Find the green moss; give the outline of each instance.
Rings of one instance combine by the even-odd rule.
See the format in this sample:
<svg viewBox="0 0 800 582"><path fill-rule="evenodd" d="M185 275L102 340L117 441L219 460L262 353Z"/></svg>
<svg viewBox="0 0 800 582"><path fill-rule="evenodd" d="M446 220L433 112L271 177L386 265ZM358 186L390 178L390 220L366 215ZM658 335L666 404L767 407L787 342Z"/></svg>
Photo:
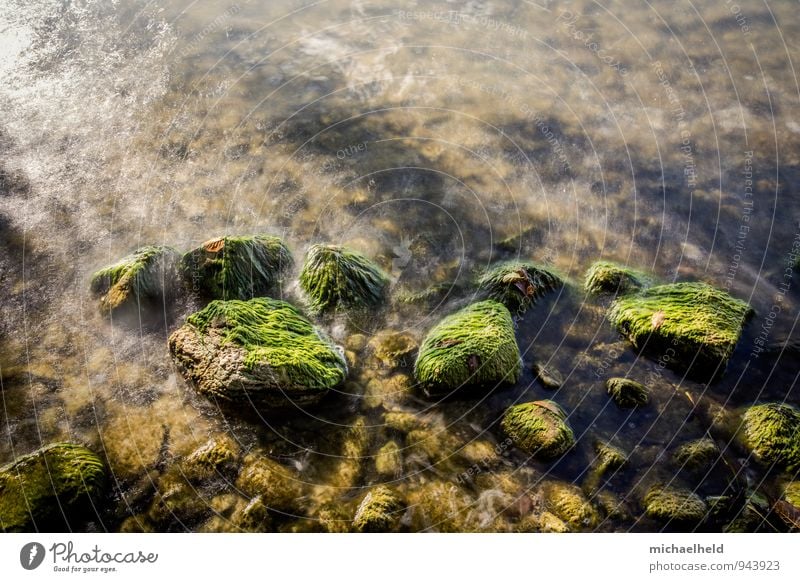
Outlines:
<svg viewBox="0 0 800 582"><path fill-rule="evenodd" d="M303 491L302 483L291 474L288 469L274 461L261 455L251 454L245 459L244 466L236 481L236 487L248 497L254 498L260 496L260 502L270 509L285 512L296 511L299 506Z"/></svg>
<svg viewBox="0 0 800 582"><path fill-rule="evenodd" d="M177 266L180 259L179 253L170 247L160 246L147 246L139 249L112 265L104 268L93 274L90 285L91 291L100 298L101 311L108 313L114 312L121 308L134 308L144 304L151 304L169 297L173 294L178 280Z"/></svg>
<svg viewBox="0 0 800 582"><path fill-rule="evenodd" d="M800 470L800 412L794 407L786 404L766 403L750 407L744 414L739 435L744 445L760 463L767 465L773 465L791 472Z"/></svg>
<svg viewBox="0 0 800 582"><path fill-rule="evenodd" d="M600 521L600 516L598 512L586 498L578 487L567 483L559 482L548 482L543 485L542 490L546 504L550 511L569 525L572 530L593 529Z"/></svg>
<svg viewBox="0 0 800 582"><path fill-rule="evenodd" d="M646 405L649 399L648 389L640 383L626 378L615 377L607 380L605 384L608 393L617 405L621 408L633 408Z"/></svg>
<svg viewBox="0 0 800 582"><path fill-rule="evenodd" d="M364 256L351 250L339 246L325 245L313 245L308 251L299 281L302 288L309 300L311 310L316 313L326 313L341 310L366 309L376 307L385 300L389 278L381 269Z"/></svg>
<svg viewBox="0 0 800 582"><path fill-rule="evenodd" d="M292 267L293 259L289 250L280 238L266 235L256 235L239 237L228 236L209 240L183 256L182 267L186 280L190 282L191 288L209 297L217 299L239 299L244 300L271 294L275 291L282 274Z"/></svg>
<svg viewBox="0 0 800 582"><path fill-rule="evenodd" d="M378 474L384 477L396 478L402 473L402 465L403 461L400 447L396 441L391 440L380 448L375 457L375 464Z"/></svg>
<svg viewBox="0 0 800 582"><path fill-rule="evenodd" d="M752 311L748 304L704 283L692 282L657 286L636 294L617 299L610 308L609 318L636 348L659 355L671 367L684 371L691 371L694 377L710 378L720 374L724 369L740 336L743 324Z"/></svg>
<svg viewBox="0 0 800 582"><path fill-rule="evenodd" d="M707 509L705 502L697 495L688 489L668 487L661 485L655 485L649 489L644 498L645 511L647 516L662 521L671 521L680 523L693 524L698 523L704 519Z"/></svg>
<svg viewBox="0 0 800 582"><path fill-rule="evenodd" d="M501 423L502 429L512 440L517 447L537 458L544 460L550 460L562 455L574 445L574 434L566 420L567 415L557 403L548 400L520 404L510 407L506 412Z"/></svg>
<svg viewBox="0 0 800 582"><path fill-rule="evenodd" d="M720 452L715 442L709 438L702 438L681 445L675 452L673 459L675 464L681 467L685 467L691 470L699 470L708 468L719 458Z"/></svg>
<svg viewBox="0 0 800 582"><path fill-rule="evenodd" d="M392 490L384 486L379 486L374 488L366 495L357 508L353 521L353 525L356 531L376 533L389 532L395 530L405 509L404 503Z"/></svg>
<svg viewBox="0 0 800 582"><path fill-rule="evenodd" d="M587 272L584 285L587 292L595 294L608 293L621 295L644 288L651 284L651 278L645 273L609 261L599 261L592 264Z"/></svg>
<svg viewBox="0 0 800 582"><path fill-rule="evenodd" d="M251 400L268 406L281 406L287 399L303 404L317 400L331 388L343 382L347 375L347 363L328 337L316 328L292 306L284 302L267 298L247 300L213 301L205 308L189 317L186 324L171 336L169 342L172 355L184 375L204 394L228 401Z"/></svg>
<svg viewBox="0 0 800 582"><path fill-rule="evenodd" d="M521 361L510 314L505 307L494 301L483 301L469 306L445 318L430 331L420 347L414 371L418 383L427 393L439 393L450 392L464 386L492 386L500 383L517 381L521 372Z"/></svg>
<svg viewBox="0 0 800 582"><path fill-rule="evenodd" d="M66 443L58 443L49 445L22 457L0 468L0 531L19 532L45 529L53 522L73 518L82 519L81 510L86 509L90 501L100 495L105 481L105 468L101 459L83 446Z"/></svg>
<svg viewBox="0 0 800 582"><path fill-rule="evenodd" d="M482 275L479 279L478 284L482 294L503 304L513 313L522 313L530 307L535 304L536 300L551 291L561 287L564 282L554 271L533 263L512 261L497 265Z"/></svg>

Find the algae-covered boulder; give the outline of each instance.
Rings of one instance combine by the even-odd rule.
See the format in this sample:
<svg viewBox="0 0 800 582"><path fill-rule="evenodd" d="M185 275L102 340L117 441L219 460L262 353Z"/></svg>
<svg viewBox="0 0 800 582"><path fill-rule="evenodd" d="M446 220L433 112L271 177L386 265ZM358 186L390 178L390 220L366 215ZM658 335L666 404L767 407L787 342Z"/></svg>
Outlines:
<svg viewBox="0 0 800 582"><path fill-rule="evenodd" d="M548 509L570 526L572 530L591 529L597 526L600 521L600 516L598 512L584 495L579 487L567 483L554 481L543 484L542 491Z"/></svg>
<svg viewBox="0 0 800 582"><path fill-rule="evenodd" d="M420 386L429 394L449 393L461 387L476 386L492 386L502 383L517 381L521 372L521 361L510 314L504 305L490 300L473 304L445 318L430 330L420 347L414 370L415 376Z"/></svg>
<svg viewBox="0 0 800 582"><path fill-rule="evenodd" d="M704 501L695 493L687 489L659 485L651 486L644 498L644 504L646 515L659 521L674 522L681 524L696 524L703 520L707 511L707 507Z"/></svg>
<svg viewBox="0 0 800 582"><path fill-rule="evenodd" d="M800 507L800 481L792 481L785 485L783 489L783 497L786 501L790 503L796 507Z"/></svg>
<svg viewBox="0 0 800 582"><path fill-rule="evenodd" d="M218 401L236 404L252 403L259 407L278 407L290 404L305 405L317 401L331 388L343 382L347 374L347 366L343 357L328 337L315 327L292 306L285 302L266 298L248 300L213 301L204 309L188 317L187 322L169 337L169 347L173 358L184 377L201 393Z"/></svg>
<svg viewBox="0 0 800 582"><path fill-rule="evenodd" d="M567 421L567 416L564 410L555 402L548 400L542 400L512 406L506 411L501 423L502 430L511 438L515 446L541 460L550 460L560 456L572 447L574 443L574 434Z"/></svg>
<svg viewBox="0 0 800 582"><path fill-rule="evenodd" d="M748 304L706 284L697 282L684 282L653 287L639 293L618 298L609 309L609 319L636 348L659 356L667 365L678 370L689 372L695 378L709 379L722 374L740 336L743 325L751 310Z"/></svg>
<svg viewBox="0 0 800 582"><path fill-rule="evenodd" d="M504 305L512 312L521 314L535 303L537 299L562 286L564 281L555 273L551 270L533 263L512 261L499 264L485 273L479 278L478 283L481 292L485 297L498 301Z"/></svg>
<svg viewBox="0 0 800 582"><path fill-rule="evenodd" d="M651 282L650 277L644 273L612 262L604 261L599 261L592 264L586 274L584 286L586 291L593 294L609 293L621 295L647 287Z"/></svg>
<svg viewBox="0 0 800 582"><path fill-rule="evenodd" d="M685 467L691 470L700 470L709 468L720 456L720 451L715 442L709 438L701 438L681 445L675 452L673 456L674 463L680 467Z"/></svg>
<svg viewBox="0 0 800 582"><path fill-rule="evenodd" d="M605 384L608 393L616 404L621 408L633 408L646 405L649 399L648 390L644 385L636 381L625 378L617 377L607 379Z"/></svg>
<svg viewBox="0 0 800 582"><path fill-rule="evenodd" d="M147 246L139 249L114 264L101 269L93 274L90 285L92 293L100 298L100 308L103 313L113 313L123 310L135 310L140 307L155 307L159 303L174 296L179 279L178 270L180 254L172 248L164 246Z"/></svg>
<svg viewBox="0 0 800 582"><path fill-rule="evenodd" d="M385 301L389 277L376 265L363 255L340 246L316 244L308 250L303 268L300 275L299 282L309 301L310 309L315 313L330 313L339 310L364 310L376 307Z"/></svg>
<svg viewBox="0 0 800 582"><path fill-rule="evenodd" d="M791 405L776 403L766 403L752 406L744 413L740 430L738 435L745 448L750 451L757 461L766 465L774 465L779 468L792 472L800 470L800 411Z"/></svg>
<svg viewBox="0 0 800 582"><path fill-rule="evenodd" d="M592 463L584 483L584 489L590 493L594 493L599 487L602 480L608 471L614 471L620 468L627 463L628 459L627 455L618 447L610 443L600 441L596 441L594 447L596 456Z"/></svg>
<svg viewBox="0 0 800 582"><path fill-rule="evenodd" d="M101 459L91 451L82 446L68 443L58 443L49 445L22 457L0 468L0 532L51 531L51 527L64 528L63 520L82 519L94 513L90 504L97 502L105 481L105 468Z"/></svg>
<svg viewBox="0 0 800 582"><path fill-rule="evenodd" d="M403 501L390 489L384 486L378 486L369 491L357 508L353 521L353 525L356 531L374 533L390 532L396 529L405 509Z"/></svg>
<svg viewBox="0 0 800 582"><path fill-rule="evenodd" d="M238 237L228 236L211 239L184 255L181 264L184 277L192 290L202 295L216 299L239 299L243 300L269 295L275 291L282 274L292 267L293 259L289 250L280 238L266 235L255 235Z"/></svg>
<svg viewBox="0 0 800 582"><path fill-rule="evenodd" d="M284 512L292 512L297 510L303 493L303 483L291 474L288 469L269 458L258 454L250 454L244 460L243 467L235 483L237 488L247 496L253 498L258 496L262 504L271 509Z"/></svg>

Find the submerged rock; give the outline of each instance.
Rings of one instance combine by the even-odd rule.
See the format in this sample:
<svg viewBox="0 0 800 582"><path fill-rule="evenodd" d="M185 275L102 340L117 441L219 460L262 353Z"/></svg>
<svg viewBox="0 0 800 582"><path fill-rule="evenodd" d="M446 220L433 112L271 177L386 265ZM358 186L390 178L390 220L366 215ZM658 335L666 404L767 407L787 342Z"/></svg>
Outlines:
<svg viewBox="0 0 800 582"><path fill-rule="evenodd" d="M586 291L593 294L607 293L612 294L624 294L641 289L650 285L651 279L647 274L612 262L604 261L599 261L592 264L586 274L584 286Z"/></svg>
<svg viewBox="0 0 800 582"><path fill-rule="evenodd" d="M557 369L539 364L534 364L532 369L536 377L545 388L553 390L559 389L564 384L564 379L561 373Z"/></svg>
<svg viewBox="0 0 800 582"><path fill-rule="evenodd" d="M181 470L186 477L191 480L201 480L216 476L230 477L236 473L239 458L237 445L229 438L217 438L210 440L187 456L181 464Z"/></svg>
<svg viewBox="0 0 800 582"><path fill-rule="evenodd" d="M311 310L316 313L327 313L339 310L364 310L376 307L385 301L389 277L374 263L359 253L339 246L313 245L308 251L299 281L301 287L308 298Z"/></svg>
<svg viewBox="0 0 800 582"><path fill-rule="evenodd" d="M584 488L588 493L593 493L598 489L601 482L607 472L617 470L626 464L628 460L627 455L619 448L607 442L597 441L594 447L596 456L592 463L588 474L584 483Z"/></svg>
<svg viewBox="0 0 800 582"><path fill-rule="evenodd" d="M102 493L106 472L102 460L90 450L82 446L68 443L58 443L49 445L22 457L0 468L0 532L48 531L56 523L63 527L62 520L83 519L94 513L90 505Z"/></svg>
<svg viewBox="0 0 800 582"><path fill-rule="evenodd" d="M702 438L681 445L675 452L673 459L676 465L692 470L708 469L720 455L720 451L715 442L709 438Z"/></svg>
<svg viewBox="0 0 800 582"><path fill-rule="evenodd" d="M549 482L542 485L542 491L546 505L550 511L562 520L574 530L595 528L601 520L598 512L584 495L579 487L564 482Z"/></svg>
<svg viewBox="0 0 800 582"><path fill-rule="evenodd" d="M282 274L293 266L293 257L281 238L265 235L237 237L227 236L209 240L184 255L181 264L184 275L192 290L214 299L236 299L245 300L270 294L275 291Z"/></svg>
<svg viewBox="0 0 800 582"><path fill-rule="evenodd" d="M254 498L258 497L263 505L270 509L282 512L297 511L303 491L303 485L300 480L294 477L287 468L264 456L255 454L250 454L245 458L243 467L236 481L236 487L249 497Z"/></svg>
<svg viewBox="0 0 800 582"><path fill-rule="evenodd" d="M560 456L572 447L574 443L574 434L566 420L567 416L564 410L555 402L548 400L543 400L516 405L509 408L502 419L501 428L512 440L515 446L537 458L544 460L550 460Z"/></svg>
<svg viewBox="0 0 800 582"><path fill-rule="evenodd" d="M418 347L418 343L412 335L406 332L387 331L378 332L367 344L371 349L375 357L386 370L391 370L395 368L410 366L414 354Z"/></svg>
<svg viewBox="0 0 800 582"><path fill-rule="evenodd" d="M170 336L169 345L172 356L182 374L200 393L217 400L237 404L253 403L260 407L278 407L290 404L304 405L316 402L332 388L343 382L347 374L347 366L342 356L329 338L316 328L292 306L285 302L266 298L248 300L213 301L204 309L188 317L187 322Z"/></svg>
<svg viewBox="0 0 800 582"><path fill-rule="evenodd" d="M751 452L757 461L765 465L773 465L791 472L800 470L800 411L791 405L775 403L766 403L752 406L743 414L739 438L746 449Z"/></svg>
<svg viewBox="0 0 800 582"><path fill-rule="evenodd" d="M617 377L607 379L605 384L608 393L616 404L621 408L633 408L646 405L649 399L648 390L644 385L636 381L625 378Z"/></svg>
<svg viewBox="0 0 800 582"><path fill-rule="evenodd" d="M636 348L658 355L666 364L678 370L690 372L693 377L705 379L714 378L723 372L740 336L744 322L752 312L748 304L704 283L691 282L663 285L650 288L640 293L619 298L612 305L609 312L609 319Z"/></svg>
<svg viewBox="0 0 800 582"><path fill-rule="evenodd" d="M783 496L786 501L790 503L796 507L800 508L800 481L792 481L785 485L783 489Z"/></svg>
<svg viewBox="0 0 800 582"><path fill-rule="evenodd" d="M374 533L390 532L396 529L405 509L404 503L392 490L384 486L378 486L369 491L357 508L353 521L353 525L356 531Z"/></svg>
<svg viewBox="0 0 800 582"><path fill-rule="evenodd" d="M174 296L179 283L178 266L181 255L172 248L164 246L147 246L139 249L112 265L104 268L93 274L90 285L92 293L100 297L100 308L103 313L114 313L120 310L135 310L141 307L155 307L158 303Z"/></svg>
<svg viewBox="0 0 800 582"><path fill-rule="evenodd" d="M703 520L707 511L707 507L704 501L697 495L688 489L676 488L660 485L655 485L649 489L644 498L644 505L647 516L662 521L670 521L682 524L696 524Z"/></svg>
<svg viewBox="0 0 800 582"><path fill-rule="evenodd" d="M445 318L430 330L420 348L414 369L415 377L422 388L429 394L449 393L461 387L474 386L492 386L502 383L513 383L517 381L521 372L521 361L510 314L505 307L494 301L484 301L469 306Z"/></svg>
<svg viewBox="0 0 800 582"><path fill-rule="evenodd" d="M375 466L378 474L384 477L394 478L399 476L402 471L403 461L403 457L401 449L398 443L394 440L390 440L380 448L375 457Z"/></svg>
<svg viewBox="0 0 800 582"><path fill-rule="evenodd" d="M485 297L499 302L506 306L511 312L521 314L534 304L536 300L549 292L563 286L563 280L551 270L533 263L512 261L500 264L491 269L480 277L478 284L481 292Z"/></svg>

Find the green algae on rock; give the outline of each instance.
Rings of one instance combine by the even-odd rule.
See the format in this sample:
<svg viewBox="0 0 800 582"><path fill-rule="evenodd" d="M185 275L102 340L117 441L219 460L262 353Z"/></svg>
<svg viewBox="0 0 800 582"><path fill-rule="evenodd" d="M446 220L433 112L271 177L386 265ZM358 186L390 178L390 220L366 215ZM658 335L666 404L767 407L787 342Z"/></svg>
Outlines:
<svg viewBox="0 0 800 582"><path fill-rule="evenodd" d="M353 521L353 525L356 531L367 533L379 533L390 532L396 529L405 509L404 503L392 490L385 486L377 486L368 492L357 508Z"/></svg>
<svg viewBox="0 0 800 582"><path fill-rule="evenodd" d="M181 264L185 279L193 290L213 299L238 299L243 300L269 295L275 291L278 285L281 275L293 266L293 258L285 243L278 237L266 235L255 235L238 237L228 236L211 239L184 255Z"/></svg>
<svg viewBox="0 0 800 582"><path fill-rule="evenodd" d="M506 306L511 312L521 314L534 304L539 298L563 285L562 279L553 271L537 264L526 262L511 261L499 264L482 275L477 282L481 293L488 298L499 302Z"/></svg>
<svg viewBox="0 0 800 582"><path fill-rule="evenodd" d="M69 443L55 443L23 456L0 468L0 532L48 531L52 524L65 519L84 519L86 514L81 513L101 494L105 480L106 471L102 460L90 450L82 446Z"/></svg>
<svg viewBox="0 0 800 582"><path fill-rule="evenodd" d="M567 421L566 412L556 403L550 400L542 400L512 406L506 411L501 423L501 428L512 440L515 446L541 460L551 460L562 455L574 445L574 434Z"/></svg>
<svg viewBox="0 0 800 582"><path fill-rule="evenodd" d="M742 418L741 428L738 436L745 448L750 451L757 461L765 465L774 465L791 473L800 469L800 411L791 405L776 403L766 403L752 406L746 410Z"/></svg>
<svg viewBox="0 0 800 582"><path fill-rule="evenodd" d="M235 483L236 487L247 496L252 498L259 497L262 503L270 509L283 512L297 511L303 492L303 485L300 480L294 477L287 468L265 456L252 453L244 459L243 467Z"/></svg>
<svg viewBox="0 0 800 582"><path fill-rule="evenodd" d="M90 285L92 293L100 297L100 308L103 313L114 313L121 309L135 309L141 306L155 306L158 302L172 297L175 293L179 279L178 272L180 254L172 248L164 246L144 246L117 262L94 273Z"/></svg>
<svg viewBox="0 0 800 582"><path fill-rule="evenodd" d="M598 488L603 478L607 472L617 470L627 463L628 457L621 449L609 443L601 441L597 441L594 446L596 457L592 463L583 485L585 490L589 493L594 493Z"/></svg>
<svg viewBox="0 0 800 582"><path fill-rule="evenodd" d="M246 300L213 301L204 309L188 317L187 322L170 336L169 345L172 356L182 374L200 393L217 400L237 404L252 403L260 407L281 407L292 403L304 405L316 402L332 388L343 382L348 374L345 360L331 340L288 303L268 298Z"/></svg>
<svg viewBox="0 0 800 582"><path fill-rule="evenodd" d="M617 377L607 379L605 384L608 393L616 404L621 408L633 408L646 405L649 399L648 390L644 385L636 381L625 378Z"/></svg>
<svg viewBox="0 0 800 582"><path fill-rule="evenodd" d="M693 378L712 379L722 374L740 336L743 325L752 311L749 305L707 284L698 282L683 282L652 287L639 293L618 298L610 307L608 318L636 348L659 356L665 364L680 371L689 372Z"/></svg>
<svg viewBox="0 0 800 582"><path fill-rule="evenodd" d="M708 469L720 455L720 451L715 442L709 438L701 438L681 445L675 452L673 456L673 460L676 465L692 470Z"/></svg>
<svg viewBox="0 0 800 582"><path fill-rule="evenodd" d="M647 274L612 262L604 261L597 261L591 265L586 274L584 286L586 291L593 294L600 294L604 293L621 295L639 290L650 285L651 279Z"/></svg>
<svg viewBox="0 0 800 582"><path fill-rule="evenodd" d="M305 263L300 275L299 282L309 301L311 311L319 314L330 313L340 310L364 310L376 307L385 301L389 278L378 266L361 254L340 246L316 244L310 247L306 255Z"/></svg>
<svg viewBox="0 0 800 582"><path fill-rule="evenodd" d="M704 519L708 508L706 504L698 495L687 489L660 485L651 486L644 498L644 508L647 516L661 521L670 521L685 524L696 524Z"/></svg>
<svg viewBox="0 0 800 582"><path fill-rule="evenodd" d="M570 526L574 530L595 528L600 521L600 515L583 493L579 487L568 483L553 481L542 484L542 490L546 504L550 511Z"/></svg>
<svg viewBox="0 0 800 582"><path fill-rule="evenodd" d="M429 394L449 393L461 387L476 386L492 386L501 383L515 383L521 374L521 361L510 314L504 305L490 300L473 304L445 318L431 329L420 347L414 369L414 373L418 383Z"/></svg>

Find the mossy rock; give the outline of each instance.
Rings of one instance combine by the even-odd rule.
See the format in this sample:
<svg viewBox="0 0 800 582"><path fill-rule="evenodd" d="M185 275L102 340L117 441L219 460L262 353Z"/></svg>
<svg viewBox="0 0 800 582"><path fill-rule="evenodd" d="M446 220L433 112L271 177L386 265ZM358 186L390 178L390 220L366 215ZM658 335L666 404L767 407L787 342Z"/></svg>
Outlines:
<svg viewBox="0 0 800 582"><path fill-rule="evenodd" d="M402 473L403 461L403 457L401 449L398 443L394 440L390 440L379 449L375 457L375 465L377 473L383 477L396 478Z"/></svg>
<svg viewBox="0 0 800 582"><path fill-rule="evenodd" d="M315 313L330 313L340 310L344 311L373 309L385 301L389 278L378 266L361 254L340 246L316 244L308 250L303 268L300 275L299 282L309 301L310 309Z"/></svg>
<svg viewBox="0 0 800 582"><path fill-rule="evenodd" d="M208 516L211 512L209 501L203 494L176 471L170 471L160 478L157 485L157 493L147 512L148 519L162 529L174 524L185 530Z"/></svg>
<svg viewBox="0 0 800 582"><path fill-rule="evenodd" d="M696 524L702 521L705 517L708 509L706 504L698 495L687 489L671 487L660 485L654 485L649 489L644 498L645 511L647 516L663 522L675 522L679 524Z"/></svg>
<svg viewBox="0 0 800 582"><path fill-rule="evenodd" d="M574 445L574 434L567 421L567 416L564 410L556 403L550 400L542 400L512 406L506 411L501 423L502 430L512 439L515 446L536 458L543 460L552 460L562 455Z"/></svg>
<svg viewBox="0 0 800 582"><path fill-rule="evenodd" d="M549 510L569 525L571 530L590 530L596 527L600 521L600 515L591 503L583 494L580 488L571 484L556 481L543 484L542 493L546 504Z"/></svg>
<svg viewBox="0 0 800 582"><path fill-rule="evenodd" d="M382 533L396 530L406 506L399 496L386 486L378 486L369 491L357 508L353 521L353 525L356 531L367 533Z"/></svg>
<svg viewBox="0 0 800 582"><path fill-rule="evenodd" d="M498 384L517 382L521 372L521 361L510 314L504 306L494 301L483 301L469 306L445 318L430 330L422 344L415 364L414 373L419 385L429 394L450 393L462 387L492 387Z"/></svg>
<svg viewBox="0 0 800 582"><path fill-rule="evenodd" d="M720 456L720 451L715 442L709 438L701 438L681 445L675 452L673 456L673 461L677 466L686 468L690 470L701 470L709 468Z"/></svg>
<svg viewBox="0 0 800 582"><path fill-rule="evenodd" d="M238 462L239 458L237 445L231 440L227 438L216 438L210 440L187 456L181 464L181 469L186 477L192 480L201 480L216 476L229 477L235 474L238 468Z"/></svg>
<svg viewBox="0 0 800 582"><path fill-rule="evenodd" d="M522 314L530 307L535 304L536 300L550 292L563 286L563 280L553 271L537 264L527 262L511 261L497 265L482 275L477 282L481 293L484 297L500 302L513 313Z"/></svg>
<svg viewBox="0 0 800 582"><path fill-rule="evenodd" d="M378 333L370 340L368 344L371 349L374 356L380 363L385 370L389 371L396 368L410 366L413 360L413 356L418 348L418 343L412 335L406 332L398 332L386 330Z"/></svg>
<svg viewBox="0 0 800 582"><path fill-rule="evenodd" d="M700 282L684 282L653 287L640 293L619 298L610 307L608 318L626 336L635 348L657 356L673 369L689 373L693 378L707 380L715 378L722 374L740 337L744 323L753 311L747 303L734 298L725 292Z"/></svg>
<svg viewBox="0 0 800 582"><path fill-rule="evenodd" d="M408 504L412 512L412 531L419 531L449 533L462 533L474 530L469 520L469 515L474 505L473 500L454 484L440 481L433 481L421 485L411 490L407 496Z"/></svg>
<svg viewBox="0 0 800 582"><path fill-rule="evenodd" d="M625 378L616 377L607 379L605 385L608 393L616 404L621 408L628 409L646 405L649 400L649 394L647 388L642 384L636 381Z"/></svg>
<svg viewBox="0 0 800 582"><path fill-rule="evenodd" d="M783 496L786 501L796 507L800 508L800 481L793 481L786 484L783 489Z"/></svg>
<svg viewBox="0 0 800 582"><path fill-rule="evenodd" d="M266 298L248 300L213 301L204 309L190 316L185 324L169 337L169 347L173 358L184 377L202 394L223 403L254 405L265 408L283 407L293 403L301 406L316 402L332 388L342 383L347 375L347 365L341 353L327 336L315 327L292 306L285 302Z"/></svg>
<svg viewBox="0 0 800 582"><path fill-rule="evenodd" d="M79 445L67 443L56 443L44 447L30 454L23 456L0 468L0 532L52 531L66 527L71 529L70 520L81 520L94 513L105 483L106 470L103 461L89 449Z"/></svg>
<svg viewBox="0 0 800 582"><path fill-rule="evenodd" d="M596 491L605 475L609 471L614 471L624 466L628 462L628 457L623 450L607 442L597 441L594 446L596 456L593 461L584 483L584 488L587 492L592 493Z"/></svg>
<svg viewBox="0 0 800 582"><path fill-rule="evenodd" d="M288 469L267 457L255 454L251 454L245 458L244 465L235 483L236 487L248 497L253 498L259 497L261 503L270 509L281 512L290 512L297 511L303 495L303 485Z"/></svg>
<svg viewBox="0 0 800 582"><path fill-rule="evenodd" d="M92 293L100 298L100 308L103 313L136 313L139 308L155 308L161 303L174 297L177 291L179 278L178 269L180 254L174 249L164 246L144 246L114 264L99 270L92 275L90 286Z"/></svg>
<svg viewBox="0 0 800 582"><path fill-rule="evenodd" d="M616 263L605 261L599 261L592 264L586 274L584 286L586 291L593 294L617 294L621 295L640 290L650 285L652 281L650 277L643 272L620 265Z"/></svg>
<svg viewBox="0 0 800 582"><path fill-rule="evenodd" d="M800 411L792 405L773 403L766 403L752 406L744 413L740 430L738 435L745 448L750 451L757 461L765 465L774 465L779 468L792 472L800 470Z"/></svg>
<svg viewBox="0 0 800 582"><path fill-rule="evenodd" d="M181 262L182 273L191 290L203 296L215 299L234 299L245 300L273 294L277 289L282 275L292 267L293 259L290 251L280 238L266 235L236 237L228 236L211 239L184 255Z"/></svg>

